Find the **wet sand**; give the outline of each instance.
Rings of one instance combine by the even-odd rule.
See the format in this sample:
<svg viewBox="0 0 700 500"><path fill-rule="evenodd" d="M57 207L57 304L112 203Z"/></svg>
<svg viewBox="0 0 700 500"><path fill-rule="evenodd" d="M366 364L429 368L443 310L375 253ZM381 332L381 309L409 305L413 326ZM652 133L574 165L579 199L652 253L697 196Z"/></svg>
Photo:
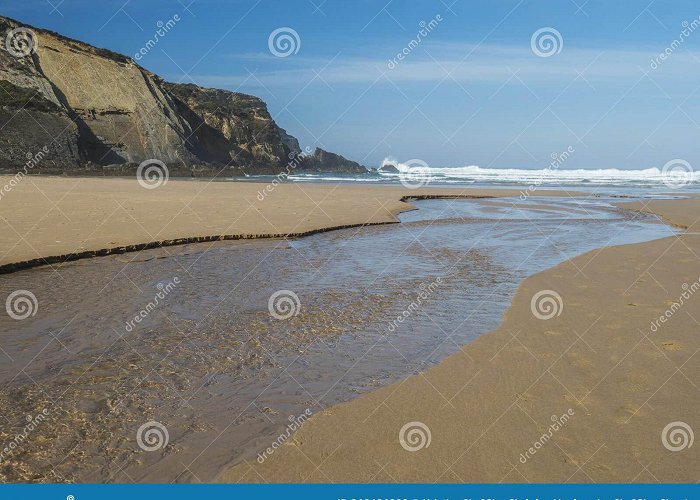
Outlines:
<svg viewBox="0 0 700 500"><path fill-rule="evenodd" d="M252 460L238 465L220 477L221 481L246 482L697 482L700 468L700 446L691 446L700 425L700 366L696 355L700 348L700 234L682 234L652 242L604 248L587 253L523 281L499 329L482 336L431 369L311 417L294 436L261 463ZM700 213L700 200L630 203L627 208L656 213L679 227L693 228ZM533 297L544 289L557 292L562 300L549 320L536 317L531 306ZM403 434L405 449L398 436L407 424L416 432Z"/></svg>
<svg viewBox="0 0 700 500"><path fill-rule="evenodd" d="M412 209L411 205L400 200L404 197L459 196L468 197L519 196L517 190L423 188L414 190L397 187L286 183L277 185L255 182L212 182L173 179L154 189L145 189L134 179L90 178L51 178L26 176L1 198L0 205L0 270L6 272L35 265L60 263L68 260L200 241L281 236L301 236L335 228L398 222L395 214ZM542 191L551 196L570 196L570 192ZM0 186L9 184L12 178L0 175Z"/></svg>

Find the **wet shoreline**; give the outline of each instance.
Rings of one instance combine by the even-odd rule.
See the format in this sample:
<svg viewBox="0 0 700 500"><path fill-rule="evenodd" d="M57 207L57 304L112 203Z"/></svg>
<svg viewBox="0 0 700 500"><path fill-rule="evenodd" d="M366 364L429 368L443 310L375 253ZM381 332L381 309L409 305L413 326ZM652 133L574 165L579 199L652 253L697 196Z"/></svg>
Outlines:
<svg viewBox="0 0 700 500"><path fill-rule="evenodd" d="M662 235L662 226L607 207L590 208L589 224L570 218L570 229L562 231L564 207L525 211L460 200L420 202L420 210L403 214L401 225L353 229L296 240L257 241L183 246L175 253L162 249L135 254L133 259L116 256L70 263L55 273L46 267L0 277L3 292L21 284L31 290L52 283L54 296L38 295L40 312L31 324L3 322L3 331L21 327L2 347L13 361L0 372L3 388L0 394L8 423L47 405L53 424L31 436L24 455L16 455L8 481L211 481L221 470L268 447L291 417L309 410L314 413L430 367L475 337L497 326L519 280L579 250L581 230L593 237L609 225L609 232L585 245L604 244L623 229L641 239ZM169 432L167 447L146 453L136 445L137 428L151 420L162 422ZM267 301L275 290L294 290L300 299L300 314L281 320L271 317ZM125 320L145 307L162 285L177 276L182 281L132 333L124 328ZM521 265L543 237L555 238L553 246L535 265ZM409 309L408 319L390 331L390 321ZM427 290L431 290L418 309L410 307ZM493 226L490 239L480 234L489 223ZM526 248L520 243L528 238L535 246ZM457 323L465 325L460 331L450 331ZM510 248L510 257L498 253Z"/></svg>
<svg viewBox="0 0 700 500"><path fill-rule="evenodd" d="M333 231L399 223L399 220L395 216L395 220L378 222L362 222L321 227L304 231L291 232L287 233L228 234L201 236L193 236L120 246L56 255L43 256L38 258L8 263L0 265L0 275L55 264L64 264L73 261L142 251L190 244L223 241L230 241L264 239L282 239L301 238ZM398 197L398 202L407 204L405 209L398 210L395 215L415 209L409 203L417 201L436 199L481 199L492 198L492 196L471 194L417 194L415 195Z"/></svg>

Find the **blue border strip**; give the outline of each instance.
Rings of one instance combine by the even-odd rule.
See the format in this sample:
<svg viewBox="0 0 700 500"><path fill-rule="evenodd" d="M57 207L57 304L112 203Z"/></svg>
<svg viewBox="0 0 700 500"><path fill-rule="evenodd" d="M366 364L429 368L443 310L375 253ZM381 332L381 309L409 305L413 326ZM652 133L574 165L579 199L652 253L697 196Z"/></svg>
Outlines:
<svg viewBox="0 0 700 500"><path fill-rule="evenodd" d="M66 500L154 500L158 498L191 500L214 498L218 499L351 500L546 500L681 500L700 499L700 484L678 484L669 485L651 484L605 484L601 485L579 484L556 485L552 484L523 485L509 484L428 485L424 484L376 485L360 484L314 485L226 485L222 484L200 485L162 485L156 484L134 485L119 484L111 485L80 484L74 485L36 485L19 484L15 485L0 485L0 498L11 500L37 499Z"/></svg>

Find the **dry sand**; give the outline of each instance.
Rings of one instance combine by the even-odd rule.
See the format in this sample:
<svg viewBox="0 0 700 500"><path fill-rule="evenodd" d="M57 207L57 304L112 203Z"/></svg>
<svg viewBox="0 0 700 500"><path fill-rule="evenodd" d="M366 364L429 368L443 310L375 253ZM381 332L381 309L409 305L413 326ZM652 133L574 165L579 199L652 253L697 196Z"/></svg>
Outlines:
<svg viewBox="0 0 700 500"><path fill-rule="evenodd" d="M426 189L411 190L399 187L378 187L285 183L268 190L269 184L241 182L171 181L154 189L145 189L135 179L30 177L26 176L9 191L0 193L0 271L104 254L138 250L147 245L161 246L205 240L247 237L299 236L322 230L347 226L398 222L395 215L413 207L399 200L407 196L454 196L475 197L520 195L516 190ZM7 186L13 178L0 176L0 186ZM540 191L553 196L569 196L564 192Z"/></svg>
<svg viewBox="0 0 700 500"><path fill-rule="evenodd" d="M261 464L254 461L239 464L223 475L221 481L242 482L695 482L700 480L700 445L688 446L700 428L700 313L700 235L683 234L653 242L601 249L578 257L528 279L522 284L501 326L427 371L314 416L289 440ZM700 200L658 202L627 206L657 213L678 226L693 227L700 213ZM556 291L562 298L561 314L545 321L531 312L531 298L542 290ZM409 422L422 422L430 432L430 444L415 452L406 451L399 442L400 429ZM666 430L668 449L661 440L666 427L673 422L677 432ZM651 324L667 311L673 311L666 323ZM565 413L567 423L551 431L555 417L559 423ZM686 298L677 306L686 287Z"/></svg>

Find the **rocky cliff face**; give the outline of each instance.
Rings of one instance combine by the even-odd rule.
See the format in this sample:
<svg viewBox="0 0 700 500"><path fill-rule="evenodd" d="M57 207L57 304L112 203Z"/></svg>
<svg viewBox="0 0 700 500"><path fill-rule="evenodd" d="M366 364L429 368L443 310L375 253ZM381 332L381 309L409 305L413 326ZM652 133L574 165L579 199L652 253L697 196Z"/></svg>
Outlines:
<svg viewBox="0 0 700 500"><path fill-rule="evenodd" d="M346 173L363 173L368 172L366 168L358 163L349 160L337 154L329 152L317 147L313 154L307 157L302 168L312 171L318 171Z"/></svg>
<svg viewBox="0 0 700 500"><path fill-rule="evenodd" d="M167 83L124 56L43 30L28 27L36 39L23 39L21 31L12 38L21 23L0 16L0 42L10 39L18 39L16 48L0 43L0 170L15 171L25 165L28 157L41 150L44 154L32 171L51 173L125 173L144 160L156 158L175 170L175 174L222 175L273 173L282 172L290 160L300 154L299 142L275 123L262 100L253 96L216 89L205 89L195 85ZM318 150L316 154L304 158L299 165L298 170L367 171L362 167L339 156ZM25 50L28 42L33 50Z"/></svg>
<svg viewBox="0 0 700 500"><path fill-rule="evenodd" d="M174 98L177 111L192 126L193 136L189 138L189 144L192 152L198 157L207 162L226 164L244 165L256 171L270 167L280 167L286 164L290 155L301 152L297 141L293 138L295 149L291 149L289 136L276 125L262 100L253 96L216 89L205 89L192 84L176 84L164 83L164 87Z"/></svg>

